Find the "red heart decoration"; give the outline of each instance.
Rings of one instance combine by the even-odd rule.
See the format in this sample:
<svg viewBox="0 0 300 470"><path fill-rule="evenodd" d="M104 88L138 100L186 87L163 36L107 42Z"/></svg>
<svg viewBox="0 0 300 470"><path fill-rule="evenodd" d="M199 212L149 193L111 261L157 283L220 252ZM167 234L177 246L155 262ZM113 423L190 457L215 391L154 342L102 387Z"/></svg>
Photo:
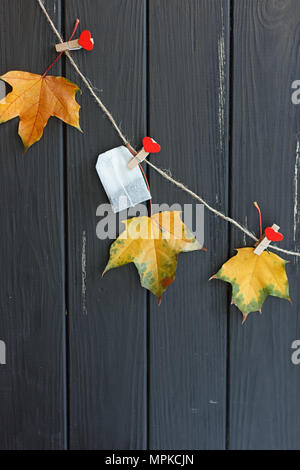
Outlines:
<svg viewBox="0 0 300 470"><path fill-rule="evenodd" d="M160 145L154 140L152 138L148 137L144 137L143 140L143 146L146 152L151 153L158 153L161 149Z"/></svg>
<svg viewBox="0 0 300 470"><path fill-rule="evenodd" d="M282 241L284 237L283 234L280 233L275 231L272 227L266 227L265 232L265 234L268 240L273 241Z"/></svg>
<svg viewBox="0 0 300 470"><path fill-rule="evenodd" d="M79 45L86 50L90 51L91 50L93 49L94 45L94 44L91 38L91 32L88 30L84 30L81 34L78 40Z"/></svg>

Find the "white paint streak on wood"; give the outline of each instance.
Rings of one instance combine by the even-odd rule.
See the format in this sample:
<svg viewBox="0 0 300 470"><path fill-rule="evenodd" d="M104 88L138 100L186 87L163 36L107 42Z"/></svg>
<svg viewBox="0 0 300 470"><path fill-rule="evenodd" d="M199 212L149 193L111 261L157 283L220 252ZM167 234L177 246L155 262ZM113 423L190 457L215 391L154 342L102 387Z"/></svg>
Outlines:
<svg viewBox="0 0 300 470"><path fill-rule="evenodd" d="M219 121L219 131L220 147L220 151L223 151L224 144L225 126L225 104L226 98L225 75L226 56L225 49L225 32L224 23L223 6L222 8L222 29L218 39L218 53L219 75L219 88L218 92L219 98L218 117Z"/></svg>
<svg viewBox="0 0 300 470"><path fill-rule="evenodd" d="M4 82L2 81L0 81L0 100L4 98L6 95L6 87Z"/></svg>
<svg viewBox="0 0 300 470"><path fill-rule="evenodd" d="M296 241L297 229L297 228L299 221L299 211L298 194L299 190L298 187L298 183L300 167L300 142L297 138L296 151L295 167L294 172L294 210L293 231L293 236L294 242Z"/></svg>
<svg viewBox="0 0 300 470"><path fill-rule="evenodd" d="M246 234L244 232L243 235L243 246L247 246ZM245 227L248 228L248 219L246 215L245 218Z"/></svg>
<svg viewBox="0 0 300 470"><path fill-rule="evenodd" d="M84 315L87 315L86 300L86 233L87 232L83 231L82 238L82 251L81 258L82 278L82 287L81 291L82 295L82 310Z"/></svg>
<svg viewBox="0 0 300 470"><path fill-rule="evenodd" d="M5 365L6 363L6 345L4 341L2 340L0 340L0 363L1 365Z"/></svg>

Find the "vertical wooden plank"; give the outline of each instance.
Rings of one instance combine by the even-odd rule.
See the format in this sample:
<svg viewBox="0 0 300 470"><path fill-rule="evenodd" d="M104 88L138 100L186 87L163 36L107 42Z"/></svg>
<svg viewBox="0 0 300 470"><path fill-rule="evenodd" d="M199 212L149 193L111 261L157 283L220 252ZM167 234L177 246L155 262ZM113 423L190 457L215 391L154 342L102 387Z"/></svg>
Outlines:
<svg viewBox="0 0 300 470"><path fill-rule="evenodd" d="M300 111L291 101L291 83L299 78L300 62L298 50L300 5L297 0L268 1L246 0L234 2L234 27L233 36L234 46L232 166L232 188L231 209L233 217L248 224L251 229L258 233L258 222L256 212L252 205L254 200L259 201L263 214L264 226L277 222L285 236L282 246L292 249L299 247L299 228L297 212L299 205L299 192L297 197L299 154L298 136ZM291 363L291 343L300 337L298 313L300 300L298 286L299 265L295 259L290 258L291 263L287 267L293 304L276 298L269 298L265 303L262 316L253 312L242 327L241 314L232 306L230 339L230 427L229 444L231 449L299 449L300 410L298 392L300 384L299 370ZM241 233L232 230L232 249L244 245ZM250 246L252 241L246 240Z"/></svg>
<svg viewBox="0 0 300 470"><path fill-rule="evenodd" d="M152 0L149 5L149 91L150 135L162 144L161 154L150 158L164 168L170 168L174 177L182 181L220 210L227 211L227 181L228 175L227 126L228 93L227 78L228 58L229 2L217 0L172 0ZM159 308L156 300L151 296L150 323L150 409L149 436L151 449L222 449L225 445L226 355L226 323L227 301L226 291L220 285L208 282L209 277L215 272L227 253L227 226L223 221L205 213L205 244L209 251L180 254L175 283L170 286ZM151 188L155 203L175 203L195 205L195 201L151 171Z"/></svg>
<svg viewBox="0 0 300 470"><path fill-rule="evenodd" d="M123 144L88 92L83 87L81 118L83 135L71 129L67 131L69 237L69 299L70 391L70 445L72 449L143 449L146 444L146 295L139 285L139 279L135 268L131 265L110 272L101 280L101 275L107 262L111 240L99 240L96 236L96 225L100 218L95 216L98 205L108 202L95 170L98 153ZM90 54L82 51L76 54L76 61L93 85L133 143L139 142L145 131L144 42L144 0L117 0L81 1L65 2L66 31L71 31L74 18L80 17L81 29L87 28L92 31L96 47ZM81 86L71 67L67 63L67 76Z"/></svg>
<svg viewBox="0 0 300 470"><path fill-rule="evenodd" d="M0 449L60 449L65 447L64 366L64 350L65 344L64 254L62 146L62 125L57 119L50 119L41 141L35 145L24 155L23 145L17 134L18 119L0 125L0 191L1 207L0 257L1 263L0 302L0 337L6 344L6 365L0 365ZM0 7L0 38L1 48L0 63L1 75L10 70L22 70L42 74L55 56L53 37L35 1L2 0ZM47 6L58 25L60 16L60 1L45 1ZM57 65L55 73L59 74L61 68Z"/></svg>

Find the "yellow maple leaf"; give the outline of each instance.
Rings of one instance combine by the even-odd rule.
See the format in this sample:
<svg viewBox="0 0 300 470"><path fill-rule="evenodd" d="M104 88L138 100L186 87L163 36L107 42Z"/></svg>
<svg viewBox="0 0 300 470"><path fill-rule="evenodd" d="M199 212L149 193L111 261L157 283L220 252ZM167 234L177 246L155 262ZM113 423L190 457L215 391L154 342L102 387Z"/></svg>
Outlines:
<svg viewBox="0 0 300 470"><path fill-rule="evenodd" d="M112 245L110 249L110 257L104 273L111 269L133 262L139 272L142 286L149 290L158 297L159 303L163 293L174 280L177 264L177 257L180 252L198 250L202 249L202 247L182 221L180 215L179 211L168 212L166 211L152 216L151 218L145 216L141 217L137 217L123 221L126 228Z"/></svg>
<svg viewBox="0 0 300 470"><path fill-rule="evenodd" d="M75 127L80 130L79 121L79 113L80 105L76 102L75 97L76 93L79 89L75 84L63 77L44 76L21 71L11 71L0 77L1 79L11 85L13 89L5 98L0 101L0 124L19 116L20 118L19 128L18 132L23 142L26 152L31 145L40 140L43 134L43 130L51 116L55 116L66 123Z"/></svg>
<svg viewBox="0 0 300 470"><path fill-rule="evenodd" d="M225 263L213 278L225 281L232 285L232 303L236 305L243 314L243 324L249 313L256 311L261 312L261 308L268 295L290 300L289 293L289 285L285 267L287 262L272 252L264 251L259 256L254 253L254 248L250 247L246 247L237 250L237 254Z"/></svg>

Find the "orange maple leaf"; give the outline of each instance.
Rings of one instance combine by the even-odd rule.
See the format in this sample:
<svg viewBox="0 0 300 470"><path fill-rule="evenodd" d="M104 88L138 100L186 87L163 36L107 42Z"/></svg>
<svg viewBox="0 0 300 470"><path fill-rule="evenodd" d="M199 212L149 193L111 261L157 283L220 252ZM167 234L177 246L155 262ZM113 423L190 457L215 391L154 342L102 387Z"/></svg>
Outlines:
<svg viewBox="0 0 300 470"><path fill-rule="evenodd" d="M3 123L18 116L20 117L19 127L18 132L23 142L26 151L33 144L41 139L45 127L50 117L54 116L71 125L81 130L79 123L79 113L80 105L76 102L75 97L76 93L79 89L75 84L63 77L44 76L21 71L10 71L0 77L4 81L11 85L13 89L5 98L0 101L0 123Z"/></svg>

